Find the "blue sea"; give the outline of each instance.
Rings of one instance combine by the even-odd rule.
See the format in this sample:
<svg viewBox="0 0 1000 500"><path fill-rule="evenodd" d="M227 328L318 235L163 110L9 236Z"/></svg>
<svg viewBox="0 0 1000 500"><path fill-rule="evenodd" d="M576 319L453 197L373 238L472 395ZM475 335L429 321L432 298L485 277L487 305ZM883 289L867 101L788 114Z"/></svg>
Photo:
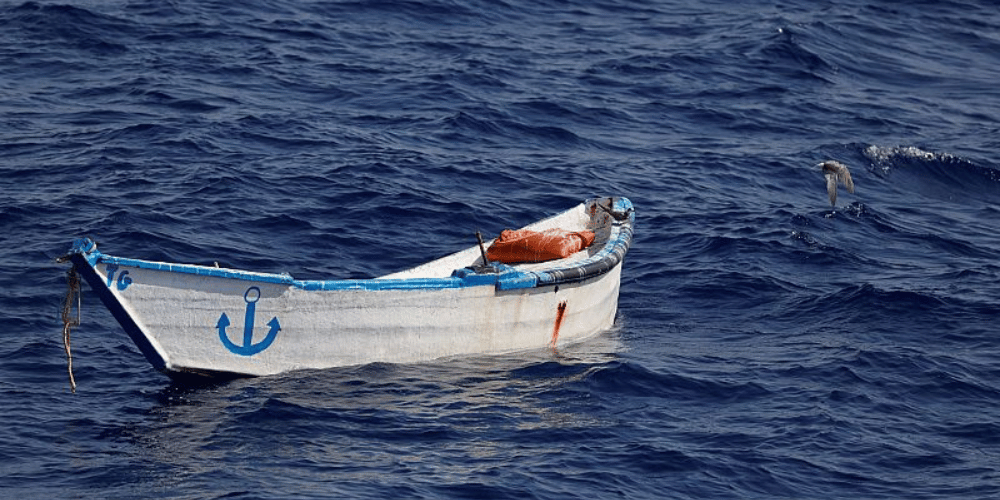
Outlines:
<svg viewBox="0 0 1000 500"><path fill-rule="evenodd" d="M609 499L996 499L1000 492L1000 6L991 1L445 0L202 0L0 1L0 497L20 499L257 499L398 498ZM68 266L55 261L76 237L90 236L112 255L293 274L302 279L366 278L394 272L475 244L475 230L492 236L605 194L628 196L637 208L636 237L623 265L619 311L614 329L565 349L404 365L374 364L194 386L179 385L152 369L86 284L80 326L71 330L77 393L70 392L60 317ZM841 188L832 207L818 162L838 160L850 167L856 191Z"/></svg>

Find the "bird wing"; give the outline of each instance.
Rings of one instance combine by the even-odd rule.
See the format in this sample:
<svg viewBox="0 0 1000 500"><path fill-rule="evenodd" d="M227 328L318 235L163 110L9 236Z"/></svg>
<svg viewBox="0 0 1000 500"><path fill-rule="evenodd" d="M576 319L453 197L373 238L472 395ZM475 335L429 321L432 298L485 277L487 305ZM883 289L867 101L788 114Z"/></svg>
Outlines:
<svg viewBox="0 0 1000 500"><path fill-rule="evenodd" d="M838 176L839 180L843 183L849 192L854 193L854 184L849 171L846 167L842 167L844 168L839 169Z"/></svg>
<svg viewBox="0 0 1000 500"><path fill-rule="evenodd" d="M827 189L831 205L835 205L837 196L837 175L831 172L829 172L824 174L826 181L827 185ZM850 187L853 188L853 182Z"/></svg>

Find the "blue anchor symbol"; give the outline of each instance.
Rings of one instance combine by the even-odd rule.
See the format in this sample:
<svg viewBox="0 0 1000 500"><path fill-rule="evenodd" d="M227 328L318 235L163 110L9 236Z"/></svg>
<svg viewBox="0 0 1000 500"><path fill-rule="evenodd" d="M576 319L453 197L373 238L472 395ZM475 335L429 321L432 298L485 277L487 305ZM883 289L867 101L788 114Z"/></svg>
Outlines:
<svg viewBox="0 0 1000 500"><path fill-rule="evenodd" d="M269 347L274 341L281 328L277 318L273 318L266 324L271 328L265 339L253 345L253 329L255 313L255 304L260 298L261 293L259 287L253 286L245 292L244 299L247 304L245 316L243 339L243 345L238 345L231 341L226 332L226 328L231 324L227 314L222 313L217 324L220 339L227 349L236 354L250 356L261 352Z"/></svg>

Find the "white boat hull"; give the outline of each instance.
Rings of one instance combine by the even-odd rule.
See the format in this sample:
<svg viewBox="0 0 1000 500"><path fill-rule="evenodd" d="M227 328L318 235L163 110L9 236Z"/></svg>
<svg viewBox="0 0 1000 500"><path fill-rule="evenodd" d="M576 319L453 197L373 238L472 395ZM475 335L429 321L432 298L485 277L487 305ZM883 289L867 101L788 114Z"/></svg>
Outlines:
<svg viewBox="0 0 1000 500"><path fill-rule="evenodd" d="M532 226L579 224L607 225L602 247L555 265L503 266L499 273L476 268L479 248L473 248L419 267L375 280L299 281L287 276L118 258L101 254L90 240L78 240L69 257L154 366L170 375L249 376L269 375L299 369L313 369L381 362L410 363L460 355L492 354L559 346L587 338L611 327L617 310L622 259L631 239L631 203L620 197L613 208L627 217L618 223L583 204L575 210L585 214L562 219L555 217ZM575 272L588 265L598 271Z"/></svg>

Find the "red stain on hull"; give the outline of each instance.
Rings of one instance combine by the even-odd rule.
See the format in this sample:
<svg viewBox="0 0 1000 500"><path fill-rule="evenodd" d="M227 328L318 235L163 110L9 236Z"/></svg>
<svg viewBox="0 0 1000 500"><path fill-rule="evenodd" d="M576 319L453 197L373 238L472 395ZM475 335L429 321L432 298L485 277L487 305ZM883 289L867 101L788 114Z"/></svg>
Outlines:
<svg viewBox="0 0 1000 500"><path fill-rule="evenodd" d="M567 301L561 301L557 308L557 313L554 326L550 343L550 348L555 348L557 343L559 333L565 314L567 306Z"/></svg>

